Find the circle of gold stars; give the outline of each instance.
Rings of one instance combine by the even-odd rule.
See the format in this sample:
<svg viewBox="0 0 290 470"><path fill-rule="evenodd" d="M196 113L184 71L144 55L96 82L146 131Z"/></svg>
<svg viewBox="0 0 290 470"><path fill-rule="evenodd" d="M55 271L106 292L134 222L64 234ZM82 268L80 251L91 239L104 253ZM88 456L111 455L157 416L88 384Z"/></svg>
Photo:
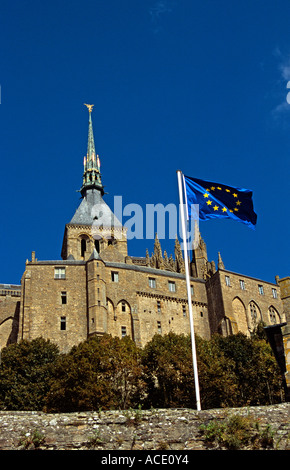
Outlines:
<svg viewBox="0 0 290 470"><path fill-rule="evenodd" d="M223 205L218 206L215 202L215 205L213 205L213 201L209 199L209 198L211 191L224 191L222 190L224 189L219 186L215 187L216 186L211 186L213 187L208 188L203 196L207 199L206 203L207 205L212 207L212 209L216 212L220 210L224 213L228 212L232 213L237 212L239 211L239 207L242 203L241 202L238 198L238 194L235 192L231 193L231 189L225 188L225 191L232 194L233 198L235 198L235 207L232 208L234 209L229 209Z"/></svg>

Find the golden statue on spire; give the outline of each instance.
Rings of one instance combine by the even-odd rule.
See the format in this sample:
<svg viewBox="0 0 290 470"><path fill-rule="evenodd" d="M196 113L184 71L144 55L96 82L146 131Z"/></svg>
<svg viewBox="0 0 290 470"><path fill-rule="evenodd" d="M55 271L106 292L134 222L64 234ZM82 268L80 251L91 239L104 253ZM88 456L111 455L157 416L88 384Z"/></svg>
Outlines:
<svg viewBox="0 0 290 470"><path fill-rule="evenodd" d="M92 110L92 109L94 105L92 104L88 104L84 103L84 104L88 109L91 114Z"/></svg>

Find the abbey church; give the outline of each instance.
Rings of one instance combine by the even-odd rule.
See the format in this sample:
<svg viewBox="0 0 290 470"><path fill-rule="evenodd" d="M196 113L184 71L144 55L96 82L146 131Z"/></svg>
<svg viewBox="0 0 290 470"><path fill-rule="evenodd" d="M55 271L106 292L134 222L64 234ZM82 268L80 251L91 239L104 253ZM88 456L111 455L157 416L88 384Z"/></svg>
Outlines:
<svg viewBox="0 0 290 470"><path fill-rule="evenodd" d="M61 352L68 352L72 347L94 335L110 334L117 337L130 336L141 348L156 334L166 334L170 332L190 334L190 327L184 261L179 241L175 241L174 256L169 256L164 252L156 234L153 254L145 253L143 257L132 257L128 251L126 231L104 200L104 192L100 170L100 161L95 149L92 120L92 106L88 105L89 114L87 155L84 160L84 170L81 190L81 202L74 215L65 225L61 258L56 260L38 260L34 252L26 263L20 285L0 284L0 348L23 339L31 340L40 336L58 345ZM189 269L195 333L205 339L210 339L213 334L218 333L225 336L239 332L249 336L259 322L269 325L285 324L290 319L290 278L279 279L277 275L274 284L231 271L225 267L219 253L218 265L208 260L206 244L199 234L198 246L192 250ZM97 224L98 232L94 231Z"/></svg>

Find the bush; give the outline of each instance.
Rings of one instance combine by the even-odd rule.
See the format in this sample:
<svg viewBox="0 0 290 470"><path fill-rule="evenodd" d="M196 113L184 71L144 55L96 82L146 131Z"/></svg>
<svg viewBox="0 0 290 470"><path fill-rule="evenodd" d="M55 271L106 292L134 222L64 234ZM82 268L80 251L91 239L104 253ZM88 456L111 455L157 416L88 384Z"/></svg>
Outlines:
<svg viewBox="0 0 290 470"><path fill-rule="evenodd" d="M0 372L0 409L17 410L44 410L48 412L67 412L106 409L153 408L185 407L196 408L194 377L190 336L170 334L164 336L156 335L140 350L128 336L121 339L107 335L100 337L95 336L73 348L68 354L59 354L58 348L49 341L39 338L30 342L24 341L7 347L2 350ZM201 402L202 409L256 405L264 405L281 402L283 398L282 376L269 344L259 334L250 339L241 333L227 337L215 336L209 341L196 337L197 360Z"/></svg>
<svg viewBox="0 0 290 470"><path fill-rule="evenodd" d="M99 337L95 336L73 348L69 354L60 357L56 363L52 374L51 387L46 399L45 410L51 412L65 412L119 408L124 409L130 407L140 400L144 384L141 379L141 368L139 351L134 342L128 337L120 339L109 335Z"/></svg>
<svg viewBox="0 0 290 470"><path fill-rule="evenodd" d="M10 345L2 350L1 354L0 377L0 409L17 410L42 410L45 398L50 388L51 370L51 366L59 355L59 351L57 347L48 340L38 338L30 342L25 340L17 344Z"/></svg>

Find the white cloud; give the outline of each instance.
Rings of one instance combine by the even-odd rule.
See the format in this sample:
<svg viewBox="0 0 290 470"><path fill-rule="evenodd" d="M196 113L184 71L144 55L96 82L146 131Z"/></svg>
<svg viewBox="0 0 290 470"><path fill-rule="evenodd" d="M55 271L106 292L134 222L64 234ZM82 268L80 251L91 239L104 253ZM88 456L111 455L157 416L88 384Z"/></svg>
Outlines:
<svg viewBox="0 0 290 470"><path fill-rule="evenodd" d="M159 0L154 3L154 5L150 8L149 13L150 13L152 22L154 26L154 31L155 33L159 32L161 28L160 23L161 16L167 13L171 13L173 11L173 7L175 3L173 0Z"/></svg>
<svg viewBox="0 0 290 470"><path fill-rule="evenodd" d="M282 118L284 118L290 114L290 55L285 56L278 47L274 50L274 55L279 61L278 67L279 75L278 84L280 89L279 94L283 97L281 102L273 109L272 114L275 120Z"/></svg>

